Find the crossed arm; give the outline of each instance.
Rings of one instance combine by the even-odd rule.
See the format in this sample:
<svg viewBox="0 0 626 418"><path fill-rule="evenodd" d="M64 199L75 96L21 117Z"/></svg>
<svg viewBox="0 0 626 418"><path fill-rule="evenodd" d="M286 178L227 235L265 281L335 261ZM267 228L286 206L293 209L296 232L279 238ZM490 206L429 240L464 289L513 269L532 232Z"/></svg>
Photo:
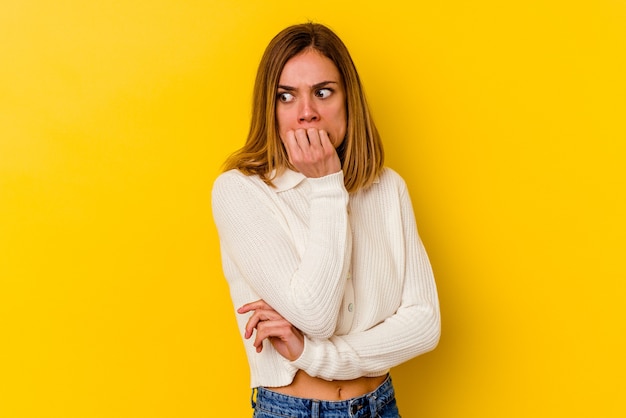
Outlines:
<svg viewBox="0 0 626 418"><path fill-rule="evenodd" d="M242 306L237 310L241 314L252 312L245 328L245 338L255 337L253 343L259 353L263 348L263 341L267 339L281 355L308 374L329 379L347 379L376 374L433 348L439 339L440 325L439 310L432 272L416 229L410 200L406 192L402 195L403 221L407 259L402 303L395 314L368 330L343 336L333 335L342 298L346 271L350 261L350 238L346 208L347 199L337 155L324 132L320 130L316 137L315 132L298 132L288 135L284 142L292 165L312 180L310 235L303 257L298 256L271 210L258 209L237 211L237 219L217 219L222 225L223 244L238 262L238 267L263 299ZM231 192L218 195L215 200L227 208L241 207L243 195ZM259 245L272 246L263 256L255 254ZM216 211L219 217L235 216L227 209ZM255 225L265 233L262 237L254 237ZM241 194L251 193L241 182ZM281 273L276 275L275 263L280 263ZM260 200L248 195L248 200L254 202ZM267 257L268 252L276 257Z"/></svg>

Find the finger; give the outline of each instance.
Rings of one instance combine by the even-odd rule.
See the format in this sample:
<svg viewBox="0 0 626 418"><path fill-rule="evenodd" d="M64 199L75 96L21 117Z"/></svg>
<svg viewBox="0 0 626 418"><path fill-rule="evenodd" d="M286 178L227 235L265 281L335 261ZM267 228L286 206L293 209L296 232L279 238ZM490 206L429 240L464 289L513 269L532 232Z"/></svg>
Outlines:
<svg viewBox="0 0 626 418"><path fill-rule="evenodd" d="M309 149L310 145L310 140L308 136L308 132L304 129L297 129L294 133L294 134L298 148L303 151Z"/></svg>
<svg viewBox="0 0 626 418"><path fill-rule="evenodd" d="M258 330L259 323L267 321L272 321L279 320L283 319L282 316L272 309L267 310L265 309L259 309L254 311L254 312L248 320L246 324L244 336L247 340L251 335L256 327Z"/></svg>
<svg viewBox="0 0 626 418"><path fill-rule="evenodd" d="M334 147L329 135L325 130L319 130L320 143L325 150L330 148L334 150Z"/></svg>
<svg viewBox="0 0 626 418"><path fill-rule="evenodd" d="M248 320L245 326L244 331L244 337L245 339L249 339L252 335L254 330L257 326L259 321L261 320L257 317L259 316L252 315Z"/></svg>
<svg viewBox="0 0 626 418"><path fill-rule="evenodd" d="M291 334L293 334L292 325L287 321L281 318L282 319L274 320L264 321L257 326L257 331L253 345L259 353L265 339L273 338L277 338L281 340L286 341Z"/></svg>
<svg viewBox="0 0 626 418"><path fill-rule="evenodd" d="M244 305L237 309L237 312L241 314L251 311L259 309L273 309L263 300L261 299L256 301L248 303Z"/></svg>
<svg viewBox="0 0 626 418"><path fill-rule="evenodd" d="M247 339L251 337L255 328L257 328L258 324L263 320L259 311L257 310L252 314L248 320L244 329L244 338Z"/></svg>
<svg viewBox="0 0 626 418"><path fill-rule="evenodd" d="M306 132L311 147L318 147L321 145L320 132L318 129L314 128L308 128Z"/></svg>
<svg viewBox="0 0 626 418"><path fill-rule="evenodd" d="M319 130L316 128L309 128L306 130L300 129L295 132L297 142L301 152L296 156L294 154L294 162L298 163L298 162L306 164L319 164L325 157L325 151L322 145Z"/></svg>
<svg viewBox="0 0 626 418"><path fill-rule="evenodd" d="M301 155L301 151L295 131L291 130L286 132L286 136L283 140L283 143L287 152L287 154L291 163Z"/></svg>

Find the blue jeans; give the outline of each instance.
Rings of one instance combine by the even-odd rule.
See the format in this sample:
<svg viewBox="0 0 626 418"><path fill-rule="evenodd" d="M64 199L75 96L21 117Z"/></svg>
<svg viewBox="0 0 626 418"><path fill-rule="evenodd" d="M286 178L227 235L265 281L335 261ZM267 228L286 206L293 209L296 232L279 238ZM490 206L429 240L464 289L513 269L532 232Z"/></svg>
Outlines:
<svg viewBox="0 0 626 418"><path fill-rule="evenodd" d="M254 410L253 418L378 418L400 418L396 403L394 390L390 376L374 391L356 398L340 401L326 401L288 396L268 390L262 387L254 389L256 393L256 400L252 399L252 406Z"/></svg>

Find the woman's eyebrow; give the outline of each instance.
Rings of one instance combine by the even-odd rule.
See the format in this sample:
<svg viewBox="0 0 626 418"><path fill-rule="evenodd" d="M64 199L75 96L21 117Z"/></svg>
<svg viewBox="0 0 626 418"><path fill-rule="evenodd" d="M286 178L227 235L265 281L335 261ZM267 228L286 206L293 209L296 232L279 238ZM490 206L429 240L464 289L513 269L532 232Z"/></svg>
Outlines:
<svg viewBox="0 0 626 418"><path fill-rule="evenodd" d="M327 86L329 84L338 84L338 82L334 81L325 81L318 83L312 86L313 89L315 89Z"/></svg>
<svg viewBox="0 0 626 418"><path fill-rule="evenodd" d="M330 84L339 84L338 82L328 80L330 81L323 81L319 83L314 84L314 85L310 87L313 89L321 88L326 86ZM291 86L283 85L278 85L278 88L283 89L281 90L292 91L297 90L297 88Z"/></svg>

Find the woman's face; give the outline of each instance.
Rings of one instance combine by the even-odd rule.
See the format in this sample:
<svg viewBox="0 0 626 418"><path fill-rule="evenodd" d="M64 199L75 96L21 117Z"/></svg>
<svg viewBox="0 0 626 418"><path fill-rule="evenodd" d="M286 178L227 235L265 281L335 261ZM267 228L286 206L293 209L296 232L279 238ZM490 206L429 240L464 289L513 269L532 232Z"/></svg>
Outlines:
<svg viewBox="0 0 626 418"><path fill-rule="evenodd" d="M335 149L341 144L345 137L347 124L345 90L338 69L332 61L315 50L306 50L292 58L286 63L281 74L277 91L276 114L280 137L284 141L288 131L293 130L313 128L326 130Z"/></svg>

